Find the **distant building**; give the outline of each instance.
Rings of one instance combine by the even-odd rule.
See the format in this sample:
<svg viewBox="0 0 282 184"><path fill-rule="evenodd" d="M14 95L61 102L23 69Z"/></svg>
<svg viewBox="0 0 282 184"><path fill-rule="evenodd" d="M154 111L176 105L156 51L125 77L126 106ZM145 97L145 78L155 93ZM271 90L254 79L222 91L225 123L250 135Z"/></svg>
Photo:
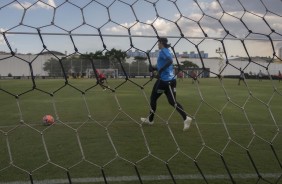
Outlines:
<svg viewBox="0 0 282 184"><path fill-rule="evenodd" d="M4 51L0 51L0 55L9 55L10 53Z"/></svg>
<svg viewBox="0 0 282 184"><path fill-rule="evenodd" d="M189 56L188 52L183 52L182 55L179 55L184 58L188 58Z"/></svg>
<svg viewBox="0 0 282 184"><path fill-rule="evenodd" d="M54 55L52 54L59 56L66 56L67 55L66 51L64 55L63 53L56 51L45 51L39 54L42 55Z"/></svg>
<svg viewBox="0 0 282 184"><path fill-rule="evenodd" d="M137 50L134 51L130 50L128 51L127 52L127 56L132 57L147 57L145 52L141 52Z"/></svg>
<svg viewBox="0 0 282 184"><path fill-rule="evenodd" d="M196 55L194 51L191 51L189 55L189 58L196 58Z"/></svg>
<svg viewBox="0 0 282 184"><path fill-rule="evenodd" d="M176 57L180 57L181 56L179 52L174 53L176 54Z"/></svg>

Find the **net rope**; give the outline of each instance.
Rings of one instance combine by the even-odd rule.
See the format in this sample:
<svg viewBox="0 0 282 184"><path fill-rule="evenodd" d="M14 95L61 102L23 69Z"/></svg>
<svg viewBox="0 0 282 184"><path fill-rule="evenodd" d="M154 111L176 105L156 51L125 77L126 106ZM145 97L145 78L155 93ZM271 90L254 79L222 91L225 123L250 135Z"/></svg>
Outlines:
<svg viewBox="0 0 282 184"><path fill-rule="evenodd" d="M23 12L19 22L3 30L0 24L1 41L7 49L9 55L0 59L1 63L11 58L17 59L28 66L30 73L31 88L17 93L0 86L0 95L14 97L20 122L5 128L6 121L0 121L0 129L1 139L5 140L5 144L1 144L7 151L1 155L8 155L8 163L4 160L0 167L0 183L8 182L1 175L11 168L15 168L26 175L28 179L19 182L37 183L33 176L46 166L51 165L64 171L67 177L62 183L89 182L105 183L120 182L130 182L145 183L149 181L169 181L169 183L179 183L196 178L203 183L213 183L213 179L237 183L245 179L254 179L254 183L278 183L282 181L281 145L281 134L280 130L281 120L277 116L278 109L274 109L271 105L276 99L281 100L282 94L274 80L270 70L274 60L281 61L276 50L276 42L282 41L282 30L277 26L278 22L271 22L269 16L273 16L281 22L282 18L282 13L273 11L268 7L270 2L262 0L256 1L263 9L263 13L250 10L246 7L248 3L242 0L233 1L240 7L241 15L237 15L224 7L225 1L221 0L209 1L194 0L185 3L179 0L156 1L146 0L137 0L133 1L119 0L106 1L90 0L81 5L75 1L68 0L56 1L39 0L35 1L24 1L14 0L0 3L0 13L14 7L20 8ZM192 45L199 55L200 66L201 70L193 80L199 101L194 113L187 113L193 117L193 131L197 131L201 144L195 156L186 152L179 143L177 132L172 128L176 106L166 119L157 113L155 115L167 128L167 137L171 137L175 150L169 158L165 159L155 154L151 147L153 143L149 139L146 126L132 115L124 107L119 96L124 86L133 85L132 90L139 91L149 108L150 102L147 92L148 86L154 79L147 80L143 85L131 78L118 57L116 59L124 78L115 88L99 83L97 75L93 78L94 84L86 89L82 89L71 82L63 65L64 60L73 56L83 54L74 37L94 37L99 38L103 49L102 52L110 51L110 47L105 40L109 38L121 38L128 39L127 51L134 49L145 54L150 65L152 65L150 54L156 46L157 41L160 36L165 36L169 39L174 39L174 44L170 47L176 64L179 68L181 60L177 56L178 46L183 40ZM228 68L232 68L243 74L250 65L254 65L266 71L266 75L270 82L271 93L269 99L263 100L254 94L254 89L245 77L244 84L247 96L241 105L229 93L225 83L224 73ZM223 91L224 106L218 107L208 101L202 84L197 82L208 68L207 64L201 54L201 45L208 40L212 40L222 48L223 65L220 71L209 70L217 79ZM46 161L36 168L28 169L13 160L19 157L11 148L15 140L11 137L24 126L34 134L40 136ZM68 167L54 161L50 155L50 148L46 141L50 131L60 125L63 126L73 134L77 143L80 155L80 160ZM115 123L120 121L120 116L125 116L128 122L137 126L140 131L147 153L140 159L132 161L121 154L112 131ZM115 156L103 164L95 163L86 156L80 132L81 128L90 122L94 123L103 130L114 152ZM28 118L25 118L22 108L26 96L34 93L35 91L49 96L56 121L54 125L41 129L33 125ZM63 74L63 84L51 92L40 87L33 72L36 59L45 52L49 52L59 63ZM68 89L73 90L81 96L86 115L79 126L75 127L61 119L58 107L60 93ZM92 113L89 106L91 102L87 100L87 95L94 89L101 89L100 85L107 88L107 92L116 104L116 113L107 125L97 119ZM206 137L199 117L204 107L210 109L212 113L217 115L225 135L223 148L219 149L209 145L209 140L214 137ZM241 111L250 130L250 139L246 145L234 138L224 115L228 106L233 106ZM15 50L16 45L10 39L14 36L24 37L28 35L38 36L42 46L40 51L31 61L22 58ZM248 160L255 175L241 175L237 172L233 173L226 158L230 153L228 149L233 144L241 148ZM250 101L254 101L264 107L269 116L267 125L273 127L271 137L265 137L258 132L256 126L249 117L248 113ZM267 145L267 149L273 155L268 155L277 166L276 172L270 171L270 175L261 171L254 156L258 154L250 151L257 140ZM247 44L251 41L262 41L268 44L272 51L272 55L267 66L255 61ZM49 48L45 36L66 36L72 45L73 51L66 56L61 58ZM70 6L80 12L81 20L74 28L68 29L56 22L58 14L64 10L64 6ZM199 161L208 150L219 158L225 171L225 175L210 175ZM248 63L241 69L230 60L226 41L238 41L246 54ZM29 12L43 7L52 12L51 24L37 26L25 22ZM193 163L198 175L191 176L175 174L170 164L180 155ZM155 178L142 175L140 171L140 166L150 158L164 165L168 175L160 175ZM70 171L84 162L99 169L101 173L101 178L74 178ZM134 168L135 176L121 177L113 177L106 172L116 160L121 160ZM86 14L86 9L92 6L97 6L105 10L108 19L100 26L89 24ZM115 5L126 6L132 13L134 22L129 25L119 22L112 14ZM138 5L144 3L154 9L155 18L150 22L140 20L137 13ZM226 16L231 17L241 24L247 33L243 36L239 36L225 26L224 20ZM248 27L247 16L253 16L260 20L268 29L267 34ZM156 24L161 20L168 24L174 25L179 32L175 35L164 35ZM201 33L195 36L191 36L185 31L181 21L183 19L196 24ZM208 24L203 23L204 19L215 21L221 26L218 30L222 30L221 36L207 34ZM178 15L177 19L170 19L160 10L164 2L175 8ZM135 35L134 26L138 24L150 27L153 31L153 35ZM126 34L113 34L103 33L104 29L109 23L126 30ZM181 3L198 9L201 18L190 17L183 13L185 7L181 7ZM135 38L147 38L155 40L150 48L139 48L135 43ZM215 16L211 14L206 6L216 4L221 13ZM84 26L88 26L94 29L96 33L80 33L79 30ZM50 32L43 30L51 26L59 30L58 32ZM94 72L98 67L90 60ZM190 73L181 69L187 76L192 77ZM277 5L282 6L282 2L278 0ZM50 178L46 183L54 178Z"/></svg>

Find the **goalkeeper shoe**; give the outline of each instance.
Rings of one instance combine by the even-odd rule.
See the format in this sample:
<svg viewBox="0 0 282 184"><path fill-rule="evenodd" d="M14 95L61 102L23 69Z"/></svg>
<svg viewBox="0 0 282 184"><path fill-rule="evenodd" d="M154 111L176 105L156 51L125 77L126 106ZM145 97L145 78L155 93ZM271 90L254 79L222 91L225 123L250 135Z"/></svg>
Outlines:
<svg viewBox="0 0 282 184"><path fill-rule="evenodd" d="M149 125L153 125L155 123L153 121L149 121L149 119L147 118L141 118L142 123L149 124Z"/></svg>
<svg viewBox="0 0 282 184"><path fill-rule="evenodd" d="M184 121L184 126L183 131L187 131L189 128L191 124L192 120L193 119L188 116L186 116L186 119Z"/></svg>

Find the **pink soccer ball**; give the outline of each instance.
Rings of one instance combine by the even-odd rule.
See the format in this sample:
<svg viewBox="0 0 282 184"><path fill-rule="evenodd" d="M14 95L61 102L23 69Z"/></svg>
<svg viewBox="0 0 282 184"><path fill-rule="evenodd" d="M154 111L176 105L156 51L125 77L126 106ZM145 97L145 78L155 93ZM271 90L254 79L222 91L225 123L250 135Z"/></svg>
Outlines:
<svg viewBox="0 0 282 184"><path fill-rule="evenodd" d="M43 118L43 124L48 126L54 124L55 123L54 118L52 115L45 115Z"/></svg>

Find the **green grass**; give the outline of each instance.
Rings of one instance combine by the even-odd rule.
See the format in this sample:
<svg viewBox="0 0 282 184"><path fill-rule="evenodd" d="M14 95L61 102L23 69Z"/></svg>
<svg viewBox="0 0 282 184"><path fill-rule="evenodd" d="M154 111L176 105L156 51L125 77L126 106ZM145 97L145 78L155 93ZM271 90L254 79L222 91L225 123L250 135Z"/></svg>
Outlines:
<svg viewBox="0 0 282 184"><path fill-rule="evenodd" d="M269 177L262 174L282 174L282 136L280 131L282 124L281 106L282 102L282 84L277 81L267 81L247 80L248 87L242 84L238 87L236 79L223 79L222 83L217 79L200 79L200 85L192 84L190 80L179 81L177 85L177 99L183 106L186 112L194 118L191 128L186 132L182 131L183 121L173 107L169 106L164 95L159 99L154 126L141 125L140 118L148 115L150 94L154 81L147 83L149 79L133 79L124 83L123 79L109 80L109 85L115 92L109 90L103 91L100 86L95 86L95 81L88 79L69 80L69 86L62 79L52 80L35 80L36 87L33 91L31 80L0 80L0 111L0 182L17 181L29 181L29 172L34 180L67 179L67 170L72 178L96 178L102 177L102 168L107 178L122 176L136 176L135 164L144 183L173 183L172 179L150 181L142 178L148 176L155 177L163 175L169 176L168 166L175 177L176 183L205 183L200 174L197 164L209 183L231 183L224 162L237 183L256 183L259 177L246 177L249 174L256 174L256 169L267 180L273 183L277 181L279 176ZM42 125L42 117L46 114L51 114L57 118L55 125L47 127ZM141 183L138 181L109 181L109 183ZM198 179L179 179L179 176L191 176L196 175ZM243 173L246 178L237 176ZM272 143L274 151L270 148ZM139 88L144 85L144 89ZM259 182L264 183L264 179Z"/></svg>

